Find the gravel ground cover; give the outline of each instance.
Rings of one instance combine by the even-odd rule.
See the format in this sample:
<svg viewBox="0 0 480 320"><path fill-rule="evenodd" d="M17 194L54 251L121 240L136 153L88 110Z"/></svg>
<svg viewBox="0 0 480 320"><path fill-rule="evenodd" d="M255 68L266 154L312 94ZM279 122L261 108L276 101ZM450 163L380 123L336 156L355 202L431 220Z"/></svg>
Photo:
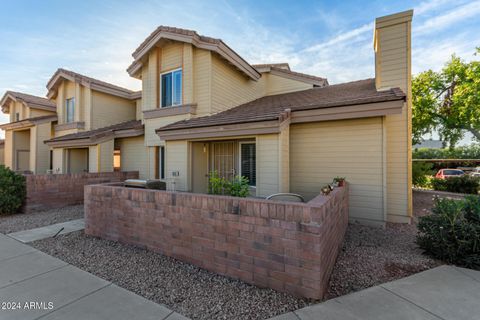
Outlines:
<svg viewBox="0 0 480 320"><path fill-rule="evenodd" d="M268 289L261 289L243 282L224 277L162 255L131 246L87 236L80 231L32 243L34 247L158 303L194 319L266 319L273 316L301 308L318 301L305 300ZM406 225L388 224L385 229L354 225L348 227L345 242L334 269L326 299L329 299L400 278L438 266L441 262L425 256L415 243L416 225ZM428 214L431 209L432 195L414 193L414 212L416 216Z"/></svg>
<svg viewBox="0 0 480 320"><path fill-rule="evenodd" d="M387 224L386 229L374 228L358 225L349 225L343 247L340 253L331 277L327 299L332 298L401 278L441 265L442 262L424 255L415 243L417 231L416 223L419 217L430 214L433 203L434 194L413 191L413 209L414 221L411 225Z"/></svg>
<svg viewBox="0 0 480 320"><path fill-rule="evenodd" d="M313 302L269 289L264 289L236 280L221 276L180 261L152 252L139 248L115 242L87 236L82 231L34 242L31 244L38 249L131 291L155 302L162 304L179 313L194 319L266 319L276 315L302 308Z"/></svg>
<svg viewBox="0 0 480 320"><path fill-rule="evenodd" d="M21 213L9 215L0 215L0 233L6 234L14 232L36 228L72 220L83 218L83 205L78 205L74 206L68 206L63 208L31 213Z"/></svg>

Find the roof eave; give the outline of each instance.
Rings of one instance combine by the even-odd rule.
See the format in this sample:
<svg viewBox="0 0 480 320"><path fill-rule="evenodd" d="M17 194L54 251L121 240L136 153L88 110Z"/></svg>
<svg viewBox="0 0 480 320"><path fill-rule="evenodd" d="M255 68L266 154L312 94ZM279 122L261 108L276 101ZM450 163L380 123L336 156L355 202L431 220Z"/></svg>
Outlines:
<svg viewBox="0 0 480 320"><path fill-rule="evenodd" d="M291 110L290 123L301 123L351 119L383 116L391 114L400 114L404 105L404 99L396 99L396 100L359 104L354 104L343 106L337 106L322 108L316 108L301 110ZM186 128L159 128L154 130L161 139L167 140L202 139L223 136L242 136L250 134L255 134L278 133L272 124L277 123L277 128L279 121L268 119L263 121L249 121L227 124L214 124L207 126L202 126ZM280 113L278 118L281 119Z"/></svg>
<svg viewBox="0 0 480 320"><path fill-rule="evenodd" d="M202 41L198 36L194 36L174 33L161 30L154 36L141 48L133 53L132 55L135 60L127 70L130 75L134 76L138 74L138 71L141 67L141 59L162 39L167 39L191 44L199 48L215 52L231 63L250 78L256 81L262 76L258 71L249 64L240 56L230 48L222 41L218 43L213 43L206 41Z"/></svg>

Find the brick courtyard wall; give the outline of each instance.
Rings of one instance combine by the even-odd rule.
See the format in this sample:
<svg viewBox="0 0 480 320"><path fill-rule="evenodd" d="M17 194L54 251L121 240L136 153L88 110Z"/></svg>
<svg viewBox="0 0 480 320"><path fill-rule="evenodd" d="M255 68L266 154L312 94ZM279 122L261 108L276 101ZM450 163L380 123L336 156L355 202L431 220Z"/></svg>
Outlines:
<svg viewBox="0 0 480 320"><path fill-rule="evenodd" d="M146 248L198 266L222 275L230 276L261 287L266 287L308 298L321 299L327 290L328 282L345 234L348 222L348 186L337 188L327 196L320 195L307 203L280 202L249 198L239 198L199 194L125 188L118 184L85 186L85 217L87 234Z"/></svg>
<svg viewBox="0 0 480 320"><path fill-rule="evenodd" d="M87 185L123 181L127 179L138 179L138 172L115 172L93 173L61 174L25 175L26 180L27 194L25 203L22 209L25 212L39 211L63 207L70 205L82 204L84 200L84 186Z"/></svg>

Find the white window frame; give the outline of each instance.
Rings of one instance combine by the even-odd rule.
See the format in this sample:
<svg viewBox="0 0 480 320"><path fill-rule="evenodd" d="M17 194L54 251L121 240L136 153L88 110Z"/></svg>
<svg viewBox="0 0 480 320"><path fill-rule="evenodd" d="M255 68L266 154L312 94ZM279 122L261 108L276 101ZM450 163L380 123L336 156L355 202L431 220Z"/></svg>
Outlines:
<svg viewBox="0 0 480 320"><path fill-rule="evenodd" d="M179 106L183 104L183 71L181 66L180 68L178 68L167 71L160 73L159 90L160 99L159 100L159 108L165 108ZM171 73L172 73L172 105L162 107L162 102L163 98L162 93L162 76ZM182 81L181 87L181 92L180 103L178 104L173 104L173 98L175 90L174 85L173 73L177 71L181 71Z"/></svg>
<svg viewBox="0 0 480 320"><path fill-rule="evenodd" d="M74 123L75 121L75 115L76 101L75 97L71 97L66 99L65 100L65 106L64 111L65 109L65 123ZM72 121L69 121L68 116L68 101L73 101L73 114Z"/></svg>
<svg viewBox="0 0 480 320"><path fill-rule="evenodd" d="M238 145L239 145L238 160L238 171L240 176L244 176L242 174L242 145L245 144L253 144L255 145L255 149L256 151L256 146L257 144L255 140L250 140L252 141L240 141ZM255 172L257 172L257 160L255 160ZM255 185L249 185L250 188L256 188L256 182Z"/></svg>

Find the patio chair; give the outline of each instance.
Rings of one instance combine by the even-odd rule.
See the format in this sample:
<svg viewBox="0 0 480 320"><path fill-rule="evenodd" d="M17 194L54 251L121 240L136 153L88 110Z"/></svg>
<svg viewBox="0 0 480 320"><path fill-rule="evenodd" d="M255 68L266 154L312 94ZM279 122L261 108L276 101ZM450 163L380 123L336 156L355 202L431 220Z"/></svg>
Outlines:
<svg viewBox="0 0 480 320"><path fill-rule="evenodd" d="M266 200L285 201L288 202L305 202L305 199L300 195L292 193L276 193L278 194L273 194L266 197Z"/></svg>

